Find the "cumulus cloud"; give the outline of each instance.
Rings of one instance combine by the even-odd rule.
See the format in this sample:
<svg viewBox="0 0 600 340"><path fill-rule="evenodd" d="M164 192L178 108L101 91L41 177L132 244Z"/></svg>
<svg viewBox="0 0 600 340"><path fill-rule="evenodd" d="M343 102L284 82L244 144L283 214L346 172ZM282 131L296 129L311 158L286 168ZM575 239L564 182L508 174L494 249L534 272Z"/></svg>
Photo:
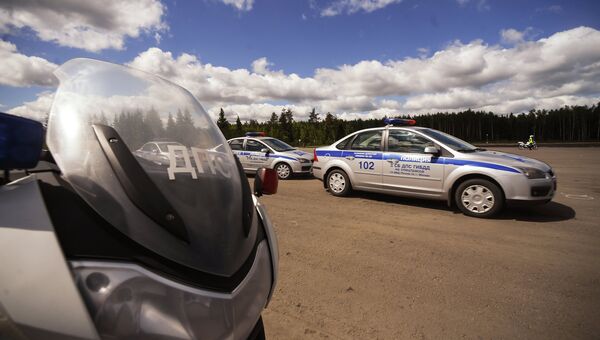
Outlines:
<svg viewBox="0 0 600 340"><path fill-rule="evenodd" d="M117 0L95 1L59 0L5 0L0 2L0 33L12 32L16 29L29 28L34 31L39 39L54 42L62 46L74 47L96 52L105 49L123 49L127 37L136 38L142 33L160 32L168 27L162 20L165 8L159 0Z"/></svg>
<svg viewBox="0 0 600 340"><path fill-rule="evenodd" d="M229 5L235 7L237 10L242 11L248 11L252 10L253 6L254 0L221 0L224 4Z"/></svg>
<svg viewBox="0 0 600 340"><path fill-rule="evenodd" d="M353 14L357 12L362 11L369 13L395 3L399 3L403 0L335 0L326 7L321 10L321 16L334 16L342 14Z"/></svg>
<svg viewBox="0 0 600 340"><path fill-rule="evenodd" d="M204 63L196 56L186 53L177 56L157 48L151 48L141 53L128 64L133 67L157 74L190 90L215 117L222 106L232 122L238 114L242 120L267 120L272 112L280 113L283 107L291 108L298 120L306 119L309 111L315 106L319 112L332 112L343 118L377 118L387 115L467 110L490 110L498 113L521 112L536 108L555 108L565 105L594 104L600 101L600 31L586 27L579 27L536 40L524 40L511 46L489 45L478 39L467 43L455 41L440 50L418 57L387 61L367 60L334 68L318 68L311 75L303 76L277 69L275 64L266 58L259 58L246 68L235 69Z"/></svg>
<svg viewBox="0 0 600 340"><path fill-rule="evenodd" d="M533 30L533 27L527 27L525 30L521 31L512 28L500 30L500 34L502 42L506 44L518 44L524 42L528 38L529 38Z"/></svg>
<svg viewBox="0 0 600 340"><path fill-rule="evenodd" d="M18 52L16 46L9 42L0 40L0 60L3 60L0 64L0 85L5 85L17 87L42 86L52 86L56 84L56 79L51 72L58 66L42 58L34 56L27 56Z"/></svg>
<svg viewBox="0 0 600 340"><path fill-rule="evenodd" d="M37 95L37 97L35 100L23 103L23 105L19 106L8 111L8 113L29 118L40 121L45 121L49 114L54 96L54 92L46 91Z"/></svg>
<svg viewBox="0 0 600 340"><path fill-rule="evenodd" d="M251 69L230 69L202 63L197 57L185 54L176 57L155 47L142 53L129 65L170 78L189 89L209 108L228 106L238 111L250 112L248 117L258 114L259 108L264 108L269 116L271 109L256 104L279 101L305 109L315 106L322 112L332 111L340 114L361 113L376 113L382 110L408 113L417 112L494 108L499 112L555 105L569 101L591 103L598 100L600 92L600 31L591 28L580 27L534 41L526 41L520 31L511 41L521 43L511 48L486 44L480 40L464 43L456 41L429 56L386 61L367 60L351 65L316 69L313 75L306 77L273 70L274 65L265 58L254 60ZM249 106L247 110L241 109L245 105Z"/></svg>

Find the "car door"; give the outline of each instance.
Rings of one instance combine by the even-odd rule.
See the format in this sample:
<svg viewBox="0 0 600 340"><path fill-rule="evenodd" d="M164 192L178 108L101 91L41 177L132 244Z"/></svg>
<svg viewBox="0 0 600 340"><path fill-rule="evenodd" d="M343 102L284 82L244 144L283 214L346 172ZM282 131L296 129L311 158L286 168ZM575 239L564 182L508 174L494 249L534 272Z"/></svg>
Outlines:
<svg viewBox="0 0 600 340"><path fill-rule="evenodd" d="M269 154L261 150L265 149L270 150L264 143L254 139L248 138L245 144L245 156L247 164L247 168L245 165L244 167L250 170L255 170L262 167L268 167L270 162L269 158Z"/></svg>
<svg viewBox="0 0 600 340"><path fill-rule="evenodd" d="M387 138L386 149L383 155L384 162L383 169L383 184L386 189L397 191L418 196L437 196L441 194L443 182L444 168L443 162L438 162L438 156L423 153L426 146L437 146L432 140L413 131L406 129L389 129Z"/></svg>
<svg viewBox="0 0 600 340"><path fill-rule="evenodd" d="M232 151L238 158L242 164L242 166L244 166L245 158L243 154L244 152L243 148L244 140L243 138L239 138L228 141L228 143Z"/></svg>
<svg viewBox="0 0 600 340"><path fill-rule="evenodd" d="M382 181L382 140L383 130L369 130L357 134L352 140L346 150L343 151L342 158L352 170L354 177L353 185L356 187L380 188Z"/></svg>

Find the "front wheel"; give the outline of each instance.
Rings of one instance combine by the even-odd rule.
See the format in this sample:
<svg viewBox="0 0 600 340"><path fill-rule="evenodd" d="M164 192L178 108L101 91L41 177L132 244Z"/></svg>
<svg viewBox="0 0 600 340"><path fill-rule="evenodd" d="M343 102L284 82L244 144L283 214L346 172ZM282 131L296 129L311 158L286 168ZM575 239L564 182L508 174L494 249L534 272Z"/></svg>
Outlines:
<svg viewBox="0 0 600 340"><path fill-rule="evenodd" d="M275 166L276 173L277 171L278 178L284 180L290 178L292 174L292 170L290 166L288 164L284 163L280 163Z"/></svg>
<svg viewBox="0 0 600 340"><path fill-rule="evenodd" d="M472 179L464 182L459 185L455 193L455 201L458 207L465 215L482 218L488 218L498 213L502 208L504 203L504 199L502 191L496 184L484 179Z"/></svg>
<svg viewBox="0 0 600 340"><path fill-rule="evenodd" d="M335 196L347 196L351 190L351 186L350 181L348 175L344 171L336 169L330 172L327 177L327 186L331 194Z"/></svg>

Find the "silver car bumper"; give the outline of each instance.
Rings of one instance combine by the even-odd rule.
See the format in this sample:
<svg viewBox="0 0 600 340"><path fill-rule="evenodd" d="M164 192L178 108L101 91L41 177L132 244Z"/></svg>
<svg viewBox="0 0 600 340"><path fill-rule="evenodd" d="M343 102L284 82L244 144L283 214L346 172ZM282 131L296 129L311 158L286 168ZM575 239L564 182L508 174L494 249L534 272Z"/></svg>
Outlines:
<svg viewBox="0 0 600 340"><path fill-rule="evenodd" d="M524 176L511 176L511 181L502 184L507 201L535 201L542 203L549 201L554 197L557 187L557 177L538 179L529 179Z"/></svg>
<svg viewBox="0 0 600 340"><path fill-rule="evenodd" d="M292 171L296 174L307 174L312 173L312 163L307 163L293 162L292 167Z"/></svg>

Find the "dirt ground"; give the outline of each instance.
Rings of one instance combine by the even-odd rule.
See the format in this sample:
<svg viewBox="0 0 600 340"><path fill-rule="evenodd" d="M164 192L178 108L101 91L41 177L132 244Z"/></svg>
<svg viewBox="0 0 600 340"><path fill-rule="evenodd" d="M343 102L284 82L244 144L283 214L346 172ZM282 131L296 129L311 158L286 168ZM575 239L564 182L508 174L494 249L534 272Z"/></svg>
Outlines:
<svg viewBox="0 0 600 340"><path fill-rule="evenodd" d="M425 339L448 338L600 338L600 148L542 148L536 151L519 151L514 148L496 148L500 150L532 156L553 165L558 177L558 191L553 202L541 207L504 211L497 219L483 220L464 216L444 203L364 193L357 193L347 198L334 197L325 191L320 181L308 178L281 182L277 195L262 198L276 227L280 249L280 279L273 299L263 315L268 339L334 338L387 339L421 338Z"/></svg>

